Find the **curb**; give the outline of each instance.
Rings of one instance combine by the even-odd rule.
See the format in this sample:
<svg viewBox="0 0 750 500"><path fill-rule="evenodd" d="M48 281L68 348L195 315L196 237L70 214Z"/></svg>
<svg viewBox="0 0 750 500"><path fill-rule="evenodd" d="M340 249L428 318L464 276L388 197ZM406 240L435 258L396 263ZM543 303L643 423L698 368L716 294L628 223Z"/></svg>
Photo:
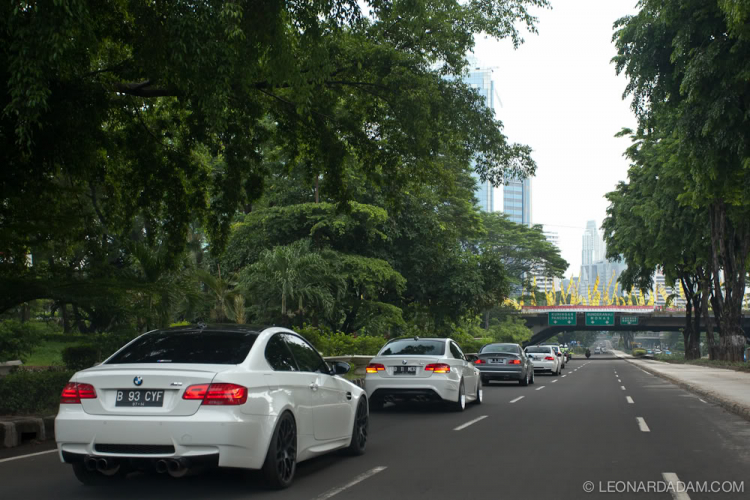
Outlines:
<svg viewBox="0 0 750 500"><path fill-rule="evenodd" d="M730 399L721 396L673 377L654 370L647 366L640 365L633 362L634 358L620 358L654 375L670 382L683 389L703 397L720 406L726 410L746 420L750 421L750 407L737 403Z"/></svg>
<svg viewBox="0 0 750 500"><path fill-rule="evenodd" d="M43 441L49 439L54 439L54 424L55 416L48 416L44 417L11 417L0 421L0 448L9 448L16 447L28 441Z"/></svg>

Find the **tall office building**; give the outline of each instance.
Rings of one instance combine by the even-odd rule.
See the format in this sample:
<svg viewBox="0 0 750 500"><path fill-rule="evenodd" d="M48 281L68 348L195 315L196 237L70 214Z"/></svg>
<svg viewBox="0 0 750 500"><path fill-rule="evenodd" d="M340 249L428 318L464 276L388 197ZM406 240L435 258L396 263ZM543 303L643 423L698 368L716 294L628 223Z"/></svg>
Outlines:
<svg viewBox="0 0 750 500"><path fill-rule="evenodd" d="M580 275L580 294L586 296L589 290L593 295L597 290L603 294L609 283L611 293L614 289L613 284L618 280L620 274L628 267L623 263L606 259L606 246L597 227L596 220L589 220L582 238L582 255ZM596 291L594 287L598 276L599 282ZM618 286L618 296L621 291Z"/></svg>
<svg viewBox="0 0 750 500"><path fill-rule="evenodd" d="M531 180L527 178L523 180L511 180L508 184L503 187L503 212L508 216L511 221L528 226L532 225L531 218Z"/></svg>
<svg viewBox="0 0 750 500"><path fill-rule="evenodd" d="M488 69L483 70L478 68L475 59L471 65L477 68L469 73L464 82L474 89L484 98L486 106L494 112L495 106L495 98L494 83L492 80L492 71ZM475 193L481 211L494 212L494 186L488 181L481 181L478 174L472 171L472 176L477 180L477 186Z"/></svg>
<svg viewBox="0 0 750 500"><path fill-rule="evenodd" d="M558 278L547 276L545 272L541 269L534 271L533 276L535 277L538 291L552 290L553 288L556 290L560 289L562 282L561 278ZM559 248L559 236L558 232L545 229L544 227L543 233L547 241Z"/></svg>

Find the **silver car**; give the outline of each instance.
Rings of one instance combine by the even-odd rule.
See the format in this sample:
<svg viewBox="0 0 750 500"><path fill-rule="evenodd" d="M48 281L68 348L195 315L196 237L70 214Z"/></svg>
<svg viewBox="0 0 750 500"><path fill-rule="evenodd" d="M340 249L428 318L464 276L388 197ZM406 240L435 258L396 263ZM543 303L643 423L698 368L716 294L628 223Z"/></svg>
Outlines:
<svg viewBox="0 0 750 500"><path fill-rule="evenodd" d="M372 409L381 408L387 402L417 401L422 402L435 401L448 403L457 411L464 411L467 402L482 403L482 385L478 369L468 361L455 341L448 339L423 339L415 337L395 339L388 342L366 368L365 389Z"/></svg>

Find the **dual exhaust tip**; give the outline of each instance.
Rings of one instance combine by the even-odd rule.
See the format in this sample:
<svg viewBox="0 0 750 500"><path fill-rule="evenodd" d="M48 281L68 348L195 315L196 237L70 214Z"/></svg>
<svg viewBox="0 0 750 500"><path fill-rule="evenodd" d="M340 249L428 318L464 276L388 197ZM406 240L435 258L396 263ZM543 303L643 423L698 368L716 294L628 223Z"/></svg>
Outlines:
<svg viewBox="0 0 750 500"><path fill-rule="evenodd" d="M175 459L161 459L156 461L155 468L157 473L168 473L173 477L179 478L185 476L190 470L190 464L188 460L183 458ZM121 464L118 460L110 458L100 458L89 456L84 459L84 464L87 470L92 471L98 471L106 475L116 473Z"/></svg>

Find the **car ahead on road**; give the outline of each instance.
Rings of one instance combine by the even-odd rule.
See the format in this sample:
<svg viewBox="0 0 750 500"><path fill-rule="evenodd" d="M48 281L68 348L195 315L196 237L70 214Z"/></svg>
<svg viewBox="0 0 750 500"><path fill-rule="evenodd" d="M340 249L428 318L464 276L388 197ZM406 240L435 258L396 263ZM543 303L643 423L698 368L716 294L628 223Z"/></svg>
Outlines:
<svg viewBox="0 0 750 500"><path fill-rule="evenodd" d="M563 353L560 345L558 344L542 344L540 345L552 347L556 354L560 360L561 366L560 368L563 369L565 368L566 360L566 358Z"/></svg>
<svg viewBox="0 0 750 500"><path fill-rule="evenodd" d="M601 353L601 349L600 347L596 347L594 353L595 354L599 354Z"/></svg>
<svg viewBox="0 0 750 500"><path fill-rule="evenodd" d="M60 409L55 422L55 434L61 460L72 465L76 477L85 484L94 484L124 476L130 470L150 470L179 477L195 469L209 466L260 469L271 488L286 488L294 478L297 463L333 450L345 449L352 454L364 454L367 441L369 415L366 395L360 387L336 375L346 373L350 367L345 363L327 363L305 339L288 329L221 325L197 325L153 331L136 338L99 365L76 373L62 391Z"/></svg>
<svg viewBox="0 0 750 500"><path fill-rule="evenodd" d="M548 372L555 376L559 375L561 372L561 359L550 345L540 345L538 346L529 346L525 348L526 355L528 356L533 364L535 373L540 372Z"/></svg>
<svg viewBox="0 0 750 500"><path fill-rule="evenodd" d="M481 347L473 363L480 372L482 384L488 384L493 380L499 380L506 381L511 380L518 381L520 385L525 386L534 383L534 366L524 352L520 345L512 343L491 343Z"/></svg>
<svg viewBox="0 0 750 500"><path fill-rule="evenodd" d="M415 337L394 339L388 342L371 361L366 368L365 388L370 405L373 409L379 409L387 402L395 403L408 401L423 402L447 402L455 411L464 411L467 402L482 403L482 384L479 370L468 360L454 340L448 339L424 338Z"/></svg>

